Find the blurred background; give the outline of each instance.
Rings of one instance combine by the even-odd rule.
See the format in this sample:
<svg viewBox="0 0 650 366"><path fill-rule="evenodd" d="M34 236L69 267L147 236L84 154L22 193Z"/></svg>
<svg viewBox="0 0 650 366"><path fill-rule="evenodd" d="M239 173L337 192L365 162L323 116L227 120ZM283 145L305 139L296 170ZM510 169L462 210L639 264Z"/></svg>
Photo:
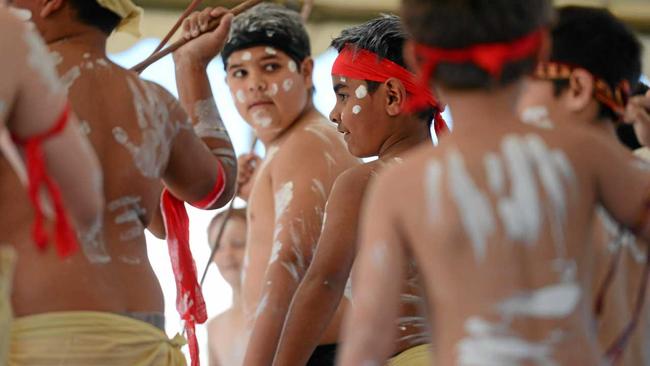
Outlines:
<svg viewBox="0 0 650 366"><path fill-rule="evenodd" d="M328 48L331 39L348 26L359 23L377 16L381 13L396 13L400 0L314 0L307 27L312 43L312 53L316 61L315 78L316 88L315 103L320 112L327 116L334 103L330 77L330 70L337 53ZM134 0L145 9L140 40L125 34L114 34L109 41L109 53L114 61L127 67L135 65L151 53L159 41L172 26L184 8L188 6L191 0ZM635 29L644 43L644 71L647 76L650 72L650 0L601 0L565 1L557 0L558 5L576 4L581 5L605 6ZM224 79L225 75L222 62L218 57L210 65L208 70L219 109L229 131L238 154L246 152L250 147L252 139L251 131L236 111ZM171 336L181 331L182 326L175 308L176 289L166 244L148 235L149 258L160 280L166 300L167 333ZM188 207L191 222L190 237L192 249L200 276L207 263L209 252L206 229L210 219L218 212L204 212ZM231 300L230 288L212 264L203 289L210 318L229 308ZM143 74L144 78L157 82L176 95L173 63L170 56L148 68ZM200 326L197 330L201 347L201 362L207 365L206 326ZM204 6L235 6L239 1L225 0L205 0ZM303 5L303 0L277 1L299 11ZM257 153L264 155L263 146L258 146ZM242 206L243 202L236 201L236 206Z"/></svg>

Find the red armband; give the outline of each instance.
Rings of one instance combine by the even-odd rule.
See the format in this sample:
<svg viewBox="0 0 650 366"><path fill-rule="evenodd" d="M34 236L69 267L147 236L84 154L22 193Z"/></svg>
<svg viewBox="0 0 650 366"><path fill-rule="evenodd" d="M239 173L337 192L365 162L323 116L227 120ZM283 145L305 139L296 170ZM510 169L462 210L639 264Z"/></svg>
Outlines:
<svg viewBox="0 0 650 366"><path fill-rule="evenodd" d="M78 247L76 234L69 221L64 207L61 193L57 184L48 176L44 154L42 148L44 141L63 132L69 120L70 112L70 106L66 103L63 111L51 129L38 135L22 139L12 134L12 139L19 145L23 146L25 150L28 178L28 194L34 210L33 239L39 249L46 249L49 238L44 226L44 218L43 207L39 196L42 186L46 189L54 207L55 221L55 241L58 255L64 257L73 254Z"/></svg>

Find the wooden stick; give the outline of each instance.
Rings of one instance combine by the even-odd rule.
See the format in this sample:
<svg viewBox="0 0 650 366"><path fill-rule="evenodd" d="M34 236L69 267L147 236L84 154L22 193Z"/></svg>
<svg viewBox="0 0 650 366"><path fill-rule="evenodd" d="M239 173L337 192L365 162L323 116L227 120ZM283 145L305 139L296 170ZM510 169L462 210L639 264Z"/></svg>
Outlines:
<svg viewBox="0 0 650 366"><path fill-rule="evenodd" d="M176 32L183 22L202 2L202 0L193 0L190 4L181 15L176 22L170 31L169 31L150 56L160 51L169 41Z"/></svg>
<svg viewBox="0 0 650 366"><path fill-rule="evenodd" d="M192 40L183 38L175 42L168 47L152 55L137 65L131 68L131 70L140 73L152 64L158 61L169 54L175 51ZM237 6L230 11L234 16L238 15L247 10L264 1L265 0L247 0ZM212 31L218 27L222 17L218 17L209 21L208 28L204 33Z"/></svg>

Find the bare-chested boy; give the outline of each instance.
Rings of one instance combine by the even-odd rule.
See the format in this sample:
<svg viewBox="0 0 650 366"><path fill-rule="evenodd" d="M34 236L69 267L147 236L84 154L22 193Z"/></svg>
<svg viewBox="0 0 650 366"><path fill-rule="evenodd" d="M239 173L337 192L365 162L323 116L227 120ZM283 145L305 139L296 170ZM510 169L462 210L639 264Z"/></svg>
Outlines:
<svg viewBox="0 0 650 366"><path fill-rule="evenodd" d="M630 91L635 88L641 73L641 46L633 32L606 10L598 8L571 6L557 9L557 21L552 30L552 48L549 61L540 64L532 81L527 83L520 102L524 122L550 126L551 121L566 122L573 125L579 125L598 131L613 144L617 144L616 124L625 119L626 105ZM594 249L598 254L594 266L598 274L592 282L592 293L598 324L597 335L604 350L608 350L622 333L632 317L636 304L641 279L645 270L646 248L642 243L637 243L633 235L616 224L603 209L598 209L596 219L601 225L596 225ZM623 365L646 365L650 361L647 317L644 313L644 321L636 330L632 343L624 350ZM642 120L642 109L631 117ZM612 278L607 277L611 270L615 271Z"/></svg>
<svg viewBox="0 0 650 366"><path fill-rule="evenodd" d="M53 63L48 62L46 46L37 34L0 4L0 49L5 51L0 58L0 167L0 230L0 364L6 365L10 339L12 309L10 301L14 267L16 263L16 246L35 246L32 229L36 224L26 188L13 183L20 177L26 186L38 184L25 170L25 164L15 144L11 142L10 135L23 139L32 139L43 134L51 134L37 147L45 160L42 172L52 179L62 197L57 201L52 194L46 196L51 203L63 205L79 232L87 231L101 213L103 201L101 191L101 173L98 161L86 139L79 133L76 118L69 112L66 95L58 78ZM45 244L43 255L51 255L59 248L72 244L58 241L58 229ZM39 168L29 157L27 163L32 168ZM19 260L18 266L30 266L29 262ZM73 233L74 227L66 225L62 230L68 229ZM59 259L59 266L64 266L63 260ZM52 219L61 220L55 214Z"/></svg>
<svg viewBox="0 0 650 366"><path fill-rule="evenodd" d="M325 203L335 179L339 174L358 163L346 150L345 144L332 125L314 108L312 100L313 83L312 78L313 60L310 56L310 42L299 15L278 5L262 4L235 18L229 40L222 53L227 73L227 81L239 112L252 127L267 149L265 160L260 166L250 197L248 213L248 233L242 292L245 312L254 325L245 360L246 365L267 365L271 364L276 342L268 342L279 337L286 312L292 297L311 260L320 233ZM321 346L337 343L339 330L334 326L324 334L320 341Z"/></svg>
<svg viewBox="0 0 650 366"><path fill-rule="evenodd" d="M628 151L594 132L562 123L548 127L522 123L515 110L525 74L532 72L546 41L551 9L550 1L482 0L406 0L402 2L404 19L415 41L407 46L407 59L419 68L426 81L435 82L441 98L450 106L455 122L454 133L446 138L437 149L422 147L401 164L384 172L371 191L363 219L358 280L355 284L355 305L346 321L342 365L380 365L390 352L398 309L404 256L414 256L425 286L437 365L557 364L564 365L597 365L602 353L592 330L593 322L591 288L595 251L589 240L595 207L601 203L619 223L634 229L642 238L649 238L647 217L650 172L639 166Z"/></svg>
<svg viewBox="0 0 650 366"><path fill-rule="evenodd" d="M242 306L241 291L241 273L245 249L247 225L245 208L233 209L226 222L221 240L217 244L217 237L224 220L227 216L225 210L214 217L208 228L208 240L211 248L218 245L213 261L216 265L221 275L230 286L232 290L232 304L230 308L210 321L207 326L208 332L209 366L240 366L243 362L247 339L246 331L247 327Z"/></svg>
<svg viewBox="0 0 650 366"><path fill-rule="evenodd" d="M326 212L327 217L314 259L293 299L275 357L275 365L304 365L317 345L322 334L332 320L345 292L356 252L359 213L366 188L376 174L387 164L398 163L408 150L422 143L431 143L430 124L433 119L433 106L429 104L425 112L418 115L408 113L407 108L413 94L428 92L424 83L418 90L415 76L407 70L402 54L402 49L407 37L399 18L395 16L384 16L345 30L331 44L340 52L331 73L337 102L329 118L338 125L339 132L343 133L350 152L360 158L378 156L379 160L349 169L338 178L329 197ZM404 284L401 293L402 306L399 317L397 342L391 353L396 355L390 365L430 365L428 325L422 312L424 306L412 260L407 260L404 267L412 275ZM429 103L436 104L432 96Z"/></svg>
<svg viewBox="0 0 650 366"><path fill-rule="evenodd" d="M225 130L217 117L204 67L213 55L206 55L200 43L210 43L226 37L230 15L220 29L181 49L176 53L179 90L183 104L193 117L191 122L180 104L160 86L142 80L135 74L112 63L106 58L105 47L108 36L115 28L134 29L140 10L129 1L87 0L47 1L11 0L11 4L31 16L31 20L46 40L64 83L73 108L82 122L81 129L87 135L98 155L103 170L104 197L106 202L103 218L95 222L94 231L80 237L82 250L62 266L54 254L42 255L25 241L16 242L19 260L29 264L22 266L19 261L12 300L17 317L12 330L10 365L60 365L64 359L67 365L129 365L145 360L152 364L185 364L179 349L184 342L179 337L169 341L164 333L163 295L146 253L144 229L149 227L161 201L163 183L174 196L205 208L222 206L232 195L237 169L233 159L233 151ZM29 211L15 211L15 217L29 220ZM18 190L18 180L7 184L13 185L10 193ZM211 149L225 158L218 159L209 152ZM196 297L194 303L182 302L197 309Z"/></svg>

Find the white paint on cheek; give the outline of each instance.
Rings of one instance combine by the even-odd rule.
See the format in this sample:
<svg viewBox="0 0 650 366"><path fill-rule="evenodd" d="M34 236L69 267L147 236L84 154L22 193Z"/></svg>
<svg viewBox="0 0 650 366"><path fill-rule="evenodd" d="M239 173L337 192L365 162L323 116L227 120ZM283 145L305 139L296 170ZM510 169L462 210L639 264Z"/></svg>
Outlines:
<svg viewBox="0 0 650 366"><path fill-rule="evenodd" d="M278 85L276 83L272 83L270 87L268 91L267 90L267 95L271 97L272 97L278 94L279 89Z"/></svg>
<svg viewBox="0 0 650 366"><path fill-rule="evenodd" d="M428 206L431 222L436 222L439 217L441 212L440 205L441 190L442 164L436 160L432 160L428 165L426 169L425 180L425 189L427 197Z"/></svg>
<svg viewBox="0 0 650 366"><path fill-rule="evenodd" d="M353 114L358 115L362 110L361 106L357 105L354 105L352 109Z"/></svg>
<svg viewBox="0 0 650 366"><path fill-rule="evenodd" d="M365 85L361 85L355 90L355 94L358 99L362 99L366 97L368 95L368 91L366 86Z"/></svg>
<svg viewBox="0 0 650 366"><path fill-rule="evenodd" d="M291 90L293 86L294 82L292 79L285 79L282 85L285 92L287 92Z"/></svg>
<svg viewBox="0 0 650 366"><path fill-rule="evenodd" d="M290 72L295 73L297 72L297 65L295 61L291 60L288 64L288 68Z"/></svg>
<svg viewBox="0 0 650 366"><path fill-rule="evenodd" d="M245 94L243 90L238 90L236 93L236 98L239 103L244 103L246 102L246 98Z"/></svg>
<svg viewBox="0 0 650 366"><path fill-rule="evenodd" d="M497 195L501 195L503 193L505 182L503 167L501 160L496 154L492 153L487 153L484 159L484 163L487 174L488 182L490 188L492 192Z"/></svg>
<svg viewBox="0 0 650 366"><path fill-rule="evenodd" d="M277 51L274 48L270 47L266 47L265 50L266 54L271 55L277 55Z"/></svg>
<svg viewBox="0 0 650 366"><path fill-rule="evenodd" d="M252 54L249 52L247 51L243 53L242 58L243 61L250 61L252 58Z"/></svg>
<svg viewBox="0 0 650 366"><path fill-rule="evenodd" d="M554 319L567 317L575 310L581 297L581 287L576 283L571 282L569 283L562 283L541 288L537 290L516 295L498 305L497 308L504 318L521 317L528 317Z"/></svg>
<svg viewBox="0 0 650 366"><path fill-rule="evenodd" d="M465 230L471 241L474 251L477 260L482 260L485 255L487 241L488 237L494 233L496 224L491 205L484 193L479 190L469 173L466 169L463 157L458 151L454 150L447 155L448 178L448 186L452 191L452 196L456 203Z"/></svg>
<svg viewBox="0 0 650 366"><path fill-rule="evenodd" d="M283 215L288 208L293 198L293 190L294 186L293 182L286 182L275 194L275 216L276 222Z"/></svg>

